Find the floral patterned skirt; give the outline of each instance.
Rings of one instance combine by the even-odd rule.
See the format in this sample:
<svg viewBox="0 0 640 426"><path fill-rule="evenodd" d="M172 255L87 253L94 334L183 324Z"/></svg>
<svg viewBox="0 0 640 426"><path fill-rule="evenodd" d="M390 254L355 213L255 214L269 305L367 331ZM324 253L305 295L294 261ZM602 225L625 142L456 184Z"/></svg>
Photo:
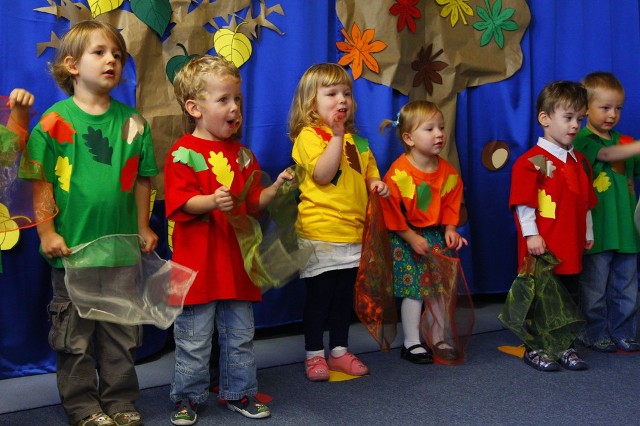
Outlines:
<svg viewBox="0 0 640 426"><path fill-rule="evenodd" d="M392 252L394 275L394 293L396 297L407 297L418 300L428 297L434 297L443 293L443 278L439 269L433 265L429 258L415 253L409 244L394 232L389 232ZM432 251L444 255L451 256L451 250L447 249L444 237L444 229L440 225L422 228L411 228L427 240Z"/></svg>

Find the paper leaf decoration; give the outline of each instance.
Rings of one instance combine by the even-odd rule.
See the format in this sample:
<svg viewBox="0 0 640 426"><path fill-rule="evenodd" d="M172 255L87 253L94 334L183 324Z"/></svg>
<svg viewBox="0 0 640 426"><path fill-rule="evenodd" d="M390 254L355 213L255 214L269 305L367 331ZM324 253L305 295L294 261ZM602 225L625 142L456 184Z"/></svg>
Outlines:
<svg viewBox="0 0 640 426"><path fill-rule="evenodd" d="M411 68L416 71L413 82L413 87L417 87L423 84L429 96L433 94L433 84L442 84L443 80L439 72L447 67L449 65L442 61L434 60L444 51L441 49L432 55L433 44L430 44L426 49L421 48L418 54L418 58L411 63Z"/></svg>
<svg viewBox="0 0 640 426"><path fill-rule="evenodd" d="M601 193L607 191L611 185L611 182L609 177L608 177L604 171L601 171L598 176L594 179L593 185L597 192Z"/></svg>
<svg viewBox="0 0 640 426"><path fill-rule="evenodd" d="M350 36L344 29L340 30L345 38L345 42L336 42L337 48L346 54L340 58L338 64L345 66L351 64L352 71L354 79L358 79L362 74L363 70L363 63L370 70L378 75L380 71L379 65L372 55L383 50L387 47L386 43L378 40L372 41L375 34L375 29L366 29L362 34L358 25L354 23L352 27Z"/></svg>
<svg viewBox="0 0 640 426"><path fill-rule="evenodd" d="M43 131L50 135L55 140L59 143L73 143L73 136L76 132L68 122L56 112L52 112L47 114L40 119L40 123Z"/></svg>
<svg viewBox="0 0 640 426"><path fill-rule="evenodd" d="M144 119L140 114L134 114L126 120L122 127L122 139L126 141L130 145L136 137L143 134L146 121Z"/></svg>
<svg viewBox="0 0 640 426"><path fill-rule="evenodd" d="M355 145L349 143L345 143L345 153L349 164L351 168L360 174L362 174L362 171L360 165L359 157L357 149Z"/></svg>
<svg viewBox="0 0 640 426"><path fill-rule="evenodd" d="M207 169L208 167L205 160L203 155L193 150L184 147L180 147L172 153L174 163L181 163L193 168L195 172L199 172Z"/></svg>
<svg viewBox="0 0 640 426"><path fill-rule="evenodd" d="M170 82L173 83L175 76L180 69L188 62L193 58L199 56L195 54L191 55L190 56L185 46L180 43L176 43L183 51L184 55L177 55L170 58L166 65L165 70L167 76Z"/></svg>
<svg viewBox="0 0 640 426"><path fill-rule="evenodd" d="M215 153L211 150L208 161L211 166L211 170L216 176L216 180L222 185L230 188L233 181L234 176L234 172L232 171L227 159L226 159L222 153Z"/></svg>
<svg viewBox="0 0 640 426"><path fill-rule="evenodd" d="M139 154L134 156L126 161L125 165L121 171L120 181L121 187L121 192L130 192L133 188L138 171L139 159Z"/></svg>
<svg viewBox="0 0 640 426"><path fill-rule="evenodd" d="M470 6L465 3L470 0L436 0L437 3L443 7L439 15L444 18L450 17L451 28L455 26L460 18L465 26L467 24L466 15L472 16L474 15L473 10Z"/></svg>
<svg viewBox="0 0 640 426"><path fill-rule="evenodd" d="M167 244L171 252L173 252L173 234L175 223L176 222L172 220L168 220L167 223Z"/></svg>
<svg viewBox="0 0 640 426"><path fill-rule="evenodd" d="M389 11L393 16L398 16L397 31L401 32L406 24L410 31L414 33L416 32L416 24L414 19L418 19L422 17L420 10L415 6L419 0L396 0L396 3L392 5Z"/></svg>
<svg viewBox="0 0 640 426"><path fill-rule="evenodd" d="M426 211L431 203L432 199L432 191L430 186L423 181L417 188L417 206L421 211Z"/></svg>
<svg viewBox="0 0 640 426"><path fill-rule="evenodd" d="M170 21L172 12L170 2L169 0L130 0L131 9L138 18L157 33L159 37L163 36Z"/></svg>
<svg viewBox="0 0 640 426"><path fill-rule="evenodd" d="M92 127L88 127L87 134L81 135L85 141L90 153L91 153L96 161L104 164L111 165L111 158L113 153L113 149L109 144L108 138L102 136L102 131L99 129L95 129Z"/></svg>
<svg viewBox="0 0 640 426"><path fill-rule="evenodd" d="M58 157L55 168L55 175L58 176L58 180L60 183L60 187L63 191L69 192L70 186L70 180L73 166L69 162L68 157Z"/></svg>
<svg viewBox="0 0 640 426"><path fill-rule="evenodd" d="M406 198L413 199L415 192L416 187L413 181L413 178L407 174L407 172L403 170L395 169L394 174L391 178L396 184L399 190L402 197Z"/></svg>
<svg viewBox="0 0 640 426"><path fill-rule="evenodd" d="M235 31L225 28L220 29L214 33L214 47L219 56L221 56L234 63L238 68L248 60L252 53L252 48L250 40L244 34L237 32L237 26Z"/></svg>
<svg viewBox="0 0 640 426"><path fill-rule="evenodd" d="M458 182L458 175L453 174L449 175L448 175L441 189L441 196L443 196L447 194L457 186Z"/></svg>
<svg viewBox="0 0 640 426"><path fill-rule="evenodd" d="M17 244L20 235L19 231L19 227L16 222L11 219L8 208L4 204L0 203L0 250L8 250L12 248ZM7 230L11 229L11 231Z"/></svg>
<svg viewBox="0 0 640 426"><path fill-rule="evenodd" d="M109 12L118 8L121 6L124 0L93 0L89 2L92 17L95 18L100 15Z"/></svg>
<svg viewBox="0 0 640 426"><path fill-rule="evenodd" d="M550 195L547 195L545 190L538 190L538 209L540 213L540 216L548 218L555 219L556 217L555 213L556 207L556 203L552 199Z"/></svg>
<svg viewBox="0 0 640 426"><path fill-rule="evenodd" d="M480 46L485 46L494 38L496 43L501 49L504 47L504 36L503 31L516 31L519 27L515 21L508 19L512 17L515 11L512 7L502 10L502 0L496 0L491 8L489 4L489 0L485 0L486 9L482 9L479 5L476 9L478 15L482 20L475 23L472 27L479 31L484 31L480 41Z"/></svg>

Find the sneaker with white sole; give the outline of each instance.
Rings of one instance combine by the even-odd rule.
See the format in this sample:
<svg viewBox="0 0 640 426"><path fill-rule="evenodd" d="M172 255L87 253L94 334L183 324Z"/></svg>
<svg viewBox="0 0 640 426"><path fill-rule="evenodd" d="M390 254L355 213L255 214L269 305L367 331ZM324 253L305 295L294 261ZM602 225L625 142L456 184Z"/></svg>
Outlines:
<svg viewBox="0 0 640 426"><path fill-rule="evenodd" d="M171 424L179 426L186 426L193 425L197 420L197 404L191 404L187 399L183 399L180 403L176 403L175 408L171 415Z"/></svg>
<svg viewBox="0 0 640 426"><path fill-rule="evenodd" d="M248 418L256 419L270 417L270 411L268 406L259 402L254 396L246 396L239 400L227 400L227 407L229 410L238 412Z"/></svg>

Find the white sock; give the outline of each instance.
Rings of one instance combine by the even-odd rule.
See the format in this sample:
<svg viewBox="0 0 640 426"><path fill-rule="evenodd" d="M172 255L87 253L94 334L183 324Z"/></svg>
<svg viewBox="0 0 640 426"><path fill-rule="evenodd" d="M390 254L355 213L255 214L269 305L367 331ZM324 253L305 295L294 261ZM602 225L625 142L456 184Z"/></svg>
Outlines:
<svg viewBox="0 0 640 426"><path fill-rule="evenodd" d="M308 360L313 358L319 356L324 358L324 348L323 350L313 351L307 351L306 354L306 359Z"/></svg>
<svg viewBox="0 0 640 426"><path fill-rule="evenodd" d="M341 357L342 356L347 353L347 349L346 347L338 346L331 349L331 355L335 358Z"/></svg>
<svg viewBox="0 0 640 426"><path fill-rule="evenodd" d="M401 304L401 315L404 338L404 345L407 349L415 345L421 344L420 339L420 333L419 326L422 309L422 301L409 298L404 298ZM421 347L411 350L411 353L417 354L427 352L424 348Z"/></svg>

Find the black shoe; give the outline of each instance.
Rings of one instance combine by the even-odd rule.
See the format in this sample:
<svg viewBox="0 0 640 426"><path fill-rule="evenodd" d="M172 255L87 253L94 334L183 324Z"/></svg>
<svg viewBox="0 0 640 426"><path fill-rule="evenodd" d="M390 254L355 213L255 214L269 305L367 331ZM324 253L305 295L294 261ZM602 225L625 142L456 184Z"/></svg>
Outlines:
<svg viewBox="0 0 640 426"><path fill-rule="evenodd" d="M559 371L561 368L559 364L543 351L539 350L526 350L523 357L524 362L528 365L537 370L546 372L551 371Z"/></svg>
<svg viewBox="0 0 640 426"><path fill-rule="evenodd" d="M628 338L624 339L616 340L615 343L616 346L619 350L627 352L635 352L640 351L640 343L638 342L634 339L630 338Z"/></svg>
<svg viewBox="0 0 640 426"><path fill-rule="evenodd" d="M438 358L445 360L450 361L458 359L459 355L458 351L453 347L444 341L440 341L434 345L435 355Z"/></svg>
<svg viewBox="0 0 640 426"><path fill-rule="evenodd" d="M432 353L430 349L424 345L417 344L408 348L402 347L401 352L401 357L413 363L418 364L429 364L433 363ZM426 351L422 353L412 353L411 351L418 348L422 348Z"/></svg>
<svg viewBox="0 0 640 426"><path fill-rule="evenodd" d="M564 368L568 370L572 370L576 371L581 370L585 370L589 368L588 364L583 360L579 356L576 350L571 348L563 352L560 359L560 365Z"/></svg>

